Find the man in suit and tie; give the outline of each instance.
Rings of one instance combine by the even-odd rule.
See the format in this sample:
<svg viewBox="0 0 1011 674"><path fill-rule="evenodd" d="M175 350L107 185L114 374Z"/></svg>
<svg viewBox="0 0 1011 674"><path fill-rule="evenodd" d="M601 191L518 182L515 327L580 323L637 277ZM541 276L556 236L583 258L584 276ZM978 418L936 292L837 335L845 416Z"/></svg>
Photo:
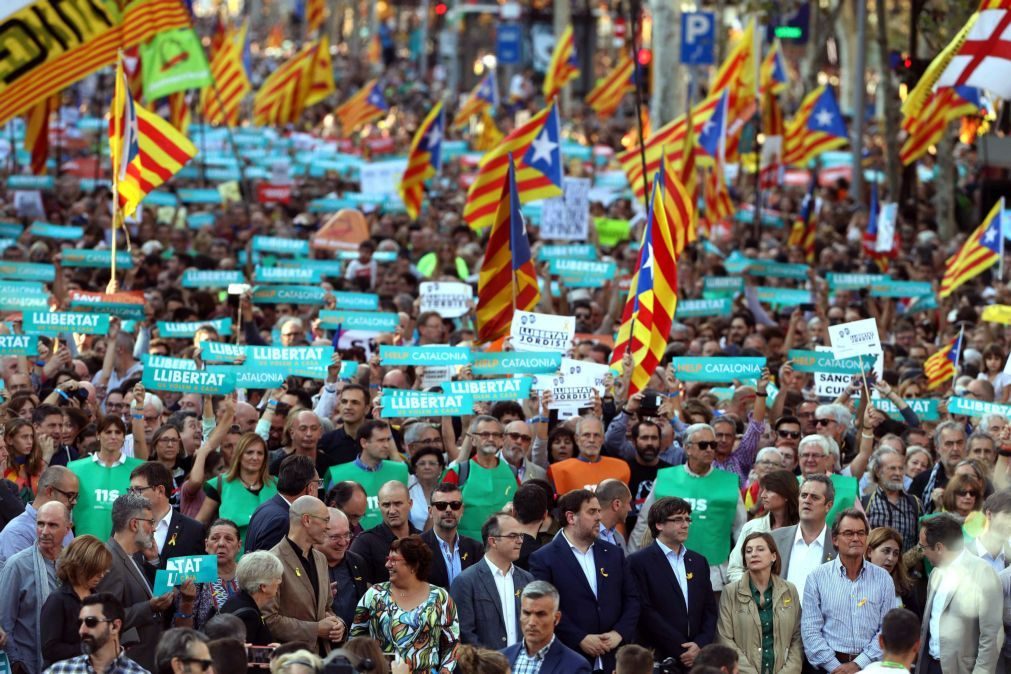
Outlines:
<svg viewBox="0 0 1011 674"><path fill-rule="evenodd" d="M460 573L476 563L482 558L483 552L480 542L459 533L458 528L465 508L460 488L457 484L444 483L437 486L432 494L429 512L434 527L421 535L422 540L430 547L433 556L428 576L428 582L448 590Z"/></svg>
<svg viewBox="0 0 1011 674"><path fill-rule="evenodd" d="M313 645L313 650L324 656L330 651L331 643L342 641L348 626L336 617L332 609L328 570L325 556L316 547L325 544L330 514L324 503L314 496L302 496L290 505L288 535L269 551L281 560L283 567L282 581L276 596L263 609L264 621L278 642L298 641Z"/></svg>
<svg viewBox="0 0 1011 674"><path fill-rule="evenodd" d="M620 644L634 640L640 609L640 601L628 563L620 549L599 539L600 505L592 491L577 488L562 496L558 502L558 510L564 526L559 535L530 556L530 570L535 578L549 582L558 589L560 596L561 619L558 625L558 635L564 644L581 653L590 661L593 670L614 671L615 653Z"/></svg>
<svg viewBox="0 0 1011 674"><path fill-rule="evenodd" d="M771 532L780 554L781 562L781 577L795 585L803 605L804 589L807 578L814 569L825 562L835 559L836 551L827 522L828 513L832 508L835 496L834 485L826 475L811 475L801 484L799 500L799 524L776 529Z"/></svg>
<svg viewBox="0 0 1011 674"><path fill-rule="evenodd" d="M1002 585L990 564L963 550L963 531L960 519L949 513L942 513L923 520L920 525L919 544L925 556L935 568L930 577L920 636L920 648L916 670L920 674L980 674L996 671L1004 639Z"/></svg>
<svg viewBox="0 0 1011 674"><path fill-rule="evenodd" d="M505 439L502 452L503 456L516 474L521 484L533 479L547 479L547 470L534 463L530 459L533 435L529 426L525 421L517 420L505 425Z"/></svg>
<svg viewBox="0 0 1011 674"><path fill-rule="evenodd" d="M590 665L585 657L565 645L556 636L555 631L562 617L560 610L560 596L558 590L547 581L535 580L524 586L521 596L520 623L523 637L520 642L502 650L509 661L512 671L533 674L591 674Z"/></svg>
<svg viewBox="0 0 1011 674"><path fill-rule="evenodd" d="M153 534L156 546L150 551L156 556L152 558L138 556L138 561L144 563L144 570L149 582L153 585L155 573L158 569L165 569L167 560L174 557L206 554L205 549L205 527L199 522L181 514L172 508L168 498L173 488L173 480L169 469L158 461L148 461L136 467L130 474L129 490L148 499L151 504L155 525Z"/></svg>
<svg viewBox="0 0 1011 674"><path fill-rule="evenodd" d="M701 648L713 642L716 632L718 609L710 577L710 567L705 557L685 547L691 523L691 504L678 497L664 497L654 503L648 513L648 527L654 539L653 544L629 557L629 563L643 602L639 619L639 638L643 645L654 649L657 660L675 657L684 671L690 670Z"/></svg>
<svg viewBox="0 0 1011 674"><path fill-rule="evenodd" d="M470 567L460 574L453 583L450 592L456 604L460 628L460 638L463 643L499 650L517 643L520 638L520 590L534 580L532 574L514 565L520 554L523 538L518 520L504 513L496 513L487 520L482 529L485 551L483 561Z"/></svg>
<svg viewBox="0 0 1011 674"><path fill-rule="evenodd" d="M112 511L112 535L106 545L112 555L112 562L108 572L96 588L96 592L109 592L123 605L125 612L121 641L126 650L127 656L149 671L154 671L155 650L162 632L163 620L162 614L172 606L174 592L170 591L158 597L153 596L152 589L133 556L155 547L153 534L155 524L150 501L139 494L130 492L114 500Z"/></svg>
<svg viewBox="0 0 1011 674"><path fill-rule="evenodd" d="M616 479L606 479L596 486L595 494L601 507L600 533L598 538L617 546L624 553L626 549L626 543L624 535L618 529L619 525L624 525L631 508L631 493L626 483Z"/></svg>

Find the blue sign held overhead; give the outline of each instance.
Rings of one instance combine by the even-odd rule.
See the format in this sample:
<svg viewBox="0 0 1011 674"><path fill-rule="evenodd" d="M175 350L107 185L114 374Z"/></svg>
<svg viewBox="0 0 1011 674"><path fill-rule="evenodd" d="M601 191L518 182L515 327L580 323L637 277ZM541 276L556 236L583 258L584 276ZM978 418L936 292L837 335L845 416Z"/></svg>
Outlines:
<svg viewBox="0 0 1011 674"><path fill-rule="evenodd" d="M715 63L715 30L716 20L714 12L699 11L701 12L682 12L681 29L681 63L687 65L711 65Z"/></svg>
<svg viewBox="0 0 1011 674"><path fill-rule="evenodd" d="M520 25L511 23L500 23L497 28L496 52L497 62L500 65L520 65L522 61L522 30Z"/></svg>

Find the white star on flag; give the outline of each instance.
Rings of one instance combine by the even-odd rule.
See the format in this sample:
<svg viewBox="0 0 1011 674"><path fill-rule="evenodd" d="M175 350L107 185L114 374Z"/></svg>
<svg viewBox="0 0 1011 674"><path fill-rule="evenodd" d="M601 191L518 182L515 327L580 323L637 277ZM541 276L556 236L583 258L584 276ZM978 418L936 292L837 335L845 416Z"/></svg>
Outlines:
<svg viewBox="0 0 1011 674"><path fill-rule="evenodd" d="M834 115L826 109L821 109L816 113L815 117L817 125L823 127L828 127L833 123Z"/></svg>
<svg viewBox="0 0 1011 674"><path fill-rule="evenodd" d="M438 124L434 124L429 130L427 136L428 147L431 149L438 146L442 137L440 128Z"/></svg>
<svg viewBox="0 0 1011 674"><path fill-rule="evenodd" d="M532 143L534 153L531 164L540 161L546 161L550 166L552 163L552 154L559 144L551 141L547 133L541 133Z"/></svg>
<svg viewBox="0 0 1011 674"><path fill-rule="evenodd" d="M654 267L654 251L653 246L650 242L647 246L647 257L645 261L642 266L642 271L649 270L651 274Z"/></svg>
<svg viewBox="0 0 1011 674"><path fill-rule="evenodd" d="M991 225L984 234L983 239L984 243L989 244L993 243L993 242L997 236L997 230Z"/></svg>
<svg viewBox="0 0 1011 674"><path fill-rule="evenodd" d="M706 120L704 124L702 133L705 135L710 133L715 123L711 117Z"/></svg>

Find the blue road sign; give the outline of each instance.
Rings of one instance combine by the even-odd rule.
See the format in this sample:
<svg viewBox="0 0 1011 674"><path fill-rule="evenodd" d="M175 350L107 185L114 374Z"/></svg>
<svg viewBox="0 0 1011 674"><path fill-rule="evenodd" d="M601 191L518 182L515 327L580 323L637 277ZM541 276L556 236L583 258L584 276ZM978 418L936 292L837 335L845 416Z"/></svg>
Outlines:
<svg viewBox="0 0 1011 674"><path fill-rule="evenodd" d="M699 11L701 12L682 12L681 29L681 63L687 65L712 65L715 61L715 28L716 22L715 13L711 12Z"/></svg>
<svg viewBox="0 0 1011 674"><path fill-rule="evenodd" d="M497 28L496 55L498 65L520 65L522 61L522 30L520 25L511 23L500 23Z"/></svg>

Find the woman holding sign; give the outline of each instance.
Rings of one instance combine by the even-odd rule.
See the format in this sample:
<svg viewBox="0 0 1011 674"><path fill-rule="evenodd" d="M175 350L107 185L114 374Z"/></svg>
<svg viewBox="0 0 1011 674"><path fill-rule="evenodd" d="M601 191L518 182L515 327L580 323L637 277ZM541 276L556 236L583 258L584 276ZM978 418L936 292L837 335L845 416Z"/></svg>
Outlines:
<svg viewBox="0 0 1011 674"><path fill-rule="evenodd" d="M255 433L247 433L241 436L233 453L231 465L227 473L204 483L205 500L196 518L206 525L216 518L224 518L237 524L242 542L252 514L260 504L274 496L277 492L275 479L268 474L267 450L265 441Z"/></svg>
<svg viewBox="0 0 1011 674"><path fill-rule="evenodd" d="M176 626L192 627L201 631L208 620L222 610L227 601L239 592L239 585L236 576L237 561L241 548L239 528L234 522L226 519L216 519L209 528L205 542L205 550L208 555L215 555L217 560L218 578L211 582L197 584L194 588L195 595L187 595L181 592L176 598ZM182 621L178 619L184 616L190 616Z"/></svg>

